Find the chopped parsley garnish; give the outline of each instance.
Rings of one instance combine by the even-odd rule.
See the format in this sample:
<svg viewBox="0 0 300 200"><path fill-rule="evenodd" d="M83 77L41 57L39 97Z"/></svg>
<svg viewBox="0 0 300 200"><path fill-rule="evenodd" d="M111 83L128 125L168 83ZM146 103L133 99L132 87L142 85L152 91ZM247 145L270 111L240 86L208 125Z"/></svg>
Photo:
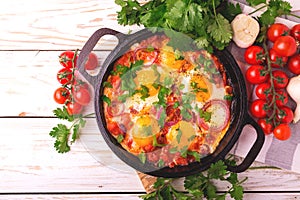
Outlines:
<svg viewBox="0 0 300 200"><path fill-rule="evenodd" d="M109 107L111 105L111 101L110 98L105 95L101 95L103 96L101 97L103 101L107 103Z"/></svg>
<svg viewBox="0 0 300 200"><path fill-rule="evenodd" d="M202 88L197 85L199 84L195 82L191 82L191 84L190 84L194 92L208 92L208 89L206 88Z"/></svg>
<svg viewBox="0 0 300 200"><path fill-rule="evenodd" d="M141 88L134 91L134 94L138 94L137 93L141 94L141 99L144 100L148 97L150 96L149 93L149 88L143 85L141 85Z"/></svg>
<svg viewBox="0 0 300 200"><path fill-rule="evenodd" d="M180 143L182 135L182 131L179 129L178 128L176 138L178 145Z"/></svg>

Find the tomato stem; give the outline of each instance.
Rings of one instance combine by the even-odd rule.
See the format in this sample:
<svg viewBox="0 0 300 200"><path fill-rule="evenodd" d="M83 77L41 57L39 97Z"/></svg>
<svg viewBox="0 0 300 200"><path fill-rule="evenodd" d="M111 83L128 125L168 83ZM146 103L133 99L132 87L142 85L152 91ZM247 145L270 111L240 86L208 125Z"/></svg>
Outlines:
<svg viewBox="0 0 300 200"><path fill-rule="evenodd" d="M251 15L267 7L267 5L264 5L260 7L253 11L248 14L249 15Z"/></svg>
<svg viewBox="0 0 300 200"><path fill-rule="evenodd" d="M270 80L270 86L271 84L270 91L271 96L272 94L272 98L271 100L267 98L268 105L266 106L267 110L265 111L271 111L270 116L269 114L268 120L270 123L271 121L275 128L279 123L276 119L276 114L279 110L279 109L276 103L276 95L278 95L280 94L277 94L276 89L274 84L274 80L275 78L272 72L272 65L271 67L272 62L270 58L270 57L267 45L267 38L265 34L263 42L263 48L265 52L265 56L267 69L267 74L265 75L269 74Z"/></svg>

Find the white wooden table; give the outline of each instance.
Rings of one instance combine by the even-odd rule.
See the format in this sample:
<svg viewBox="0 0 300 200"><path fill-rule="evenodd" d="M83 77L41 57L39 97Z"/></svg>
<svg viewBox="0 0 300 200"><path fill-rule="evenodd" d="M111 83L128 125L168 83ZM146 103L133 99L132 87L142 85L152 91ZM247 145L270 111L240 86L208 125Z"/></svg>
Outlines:
<svg viewBox="0 0 300 200"><path fill-rule="evenodd" d="M117 24L116 11L120 8L115 5L113 0L91 0L87 1L75 0L29 0L25 1L15 0L6 1L2 0L0 8L0 142L0 199L35 199L39 198L74 199L139 199L138 196L145 193L144 187L134 170L124 172L110 167L97 161L86 149L84 144L80 141L76 142L72 147L71 152L64 154L58 154L53 147L54 140L49 136L49 131L60 121L52 115L52 110L59 106L52 99L53 92L59 85L56 79L56 74L60 67L58 60L58 55L65 50L73 50L82 47L90 35L96 30L103 27L113 28L125 32L136 27L122 27ZM245 199L300 199L300 175L286 170L262 169L258 170L249 170L239 175L241 179L247 176L249 180L244 184L245 192ZM97 47L100 51L100 56L103 61L109 52L114 47L108 38ZM86 130L88 134L99 134L95 119L89 119ZM219 184L219 190L223 192L226 186ZM107 149L106 154L112 154Z"/></svg>

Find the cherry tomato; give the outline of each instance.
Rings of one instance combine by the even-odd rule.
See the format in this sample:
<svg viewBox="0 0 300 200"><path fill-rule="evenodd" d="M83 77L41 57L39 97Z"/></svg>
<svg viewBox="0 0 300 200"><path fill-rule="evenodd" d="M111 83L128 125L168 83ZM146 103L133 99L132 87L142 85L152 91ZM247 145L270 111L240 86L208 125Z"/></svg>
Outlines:
<svg viewBox="0 0 300 200"><path fill-rule="evenodd" d="M269 82L265 82L265 83L258 84L255 89L255 93L258 98L262 99L266 99L271 96L271 84Z"/></svg>
<svg viewBox="0 0 300 200"><path fill-rule="evenodd" d="M262 128L263 132L267 135L271 133L272 133L272 132L274 128L271 122L269 122L264 118L260 118L262 119L258 119L257 124L258 122L258 125Z"/></svg>
<svg viewBox="0 0 300 200"><path fill-rule="evenodd" d="M58 71L57 75L57 79L62 85L66 85L71 83L73 78L72 72L73 71L68 68L62 68L62 69Z"/></svg>
<svg viewBox="0 0 300 200"><path fill-rule="evenodd" d="M275 99L276 105L278 106L282 106L287 104L288 102L288 95L286 91L287 90L281 89L280 90L276 90Z"/></svg>
<svg viewBox="0 0 300 200"><path fill-rule="evenodd" d="M256 45L252 46L251 46L247 48L244 54L244 58L247 63L253 65L258 65L263 63L263 58L262 60L264 52L264 51L262 47L258 46L254 46Z"/></svg>
<svg viewBox="0 0 300 200"><path fill-rule="evenodd" d="M125 108L123 103L115 102L116 101L112 102L110 106L107 107L107 112L111 117L115 117L120 115L123 114Z"/></svg>
<svg viewBox="0 0 300 200"><path fill-rule="evenodd" d="M73 94L74 100L79 104L84 106L88 105L91 99L90 92L86 89L82 87L80 88L79 89L74 91Z"/></svg>
<svg viewBox="0 0 300 200"><path fill-rule="evenodd" d="M300 24L297 24L293 26L290 32L290 35L296 39L296 40L300 41Z"/></svg>
<svg viewBox="0 0 300 200"><path fill-rule="evenodd" d="M70 95L70 93L68 89L67 88L59 87L61 88L57 88L54 93L54 98L55 102L59 104L63 104L69 99Z"/></svg>
<svg viewBox="0 0 300 200"><path fill-rule="evenodd" d="M265 75L266 71L264 67L260 65L251 65L247 70L245 75L248 82L252 83L253 84L257 84L262 83L267 81L269 76L266 73Z"/></svg>
<svg viewBox="0 0 300 200"><path fill-rule="evenodd" d="M271 48L269 51L269 55L271 62L271 66L277 68L282 67L287 63L288 59L288 57L282 56L279 55L275 50Z"/></svg>
<svg viewBox="0 0 300 200"><path fill-rule="evenodd" d="M73 58L74 58L74 66L76 66L76 62L77 58L75 58L73 57L75 56L75 52L71 51L66 51L62 53L59 56L59 61L62 66L66 68L73 68L73 64L72 62Z"/></svg>
<svg viewBox="0 0 300 200"><path fill-rule="evenodd" d="M115 136L117 136L121 134L123 135L123 133L119 126L117 122L108 122L107 124L107 128L110 133Z"/></svg>
<svg viewBox="0 0 300 200"><path fill-rule="evenodd" d="M73 92L79 90L79 88L84 88L88 90L89 89L89 85L85 82L79 79L75 79L73 85L73 89L72 87L73 91Z"/></svg>
<svg viewBox="0 0 300 200"><path fill-rule="evenodd" d="M291 56L295 54L297 50L297 46L296 41L292 36L280 36L274 43L273 48L278 54L278 55L287 57Z"/></svg>
<svg viewBox="0 0 300 200"><path fill-rule="evenodd" d="M287 66L290 72L295 73L293 74L299 75L300 73L300 54L297 54L289 58L289 60Z"/></svg>
<svg viewBox="0 0 300 200"><path fill-rule="evenodd" d="M133 61L133 56L134 52L132 51L130 51L124 54L123 55L123 56L116 61L115 66L116 67L117 65L121 65L125 66L130 67L130 66Z"/></svg>
<svg viewBox="0 0 300 200"><path fill-rule="evenodd" d="M286 73L280 70L275 70L272 72L273 76L273 81L274 87L278 89L283 88L285 88L287 86L289 79Z"/></svg>
<svg viewBox="0 0 300 200"><path fill-rule="evenodd" d="M91 52L88 57L86 62L85 63L85 69L88 70L93 70L98 67L99 64L97 55L96 54Z"/></svg>
<svg viewBox="0 0 300 200"><path fill-rule="evenodd" d="M120 77L116 75L112 75L110 80L113 87L113 88L118 89L120 86L121 82L121 78Z"/></svg>
<svg viewBox="0 0 300 200"><path fill-rule="evenodd" d="M254 117L259 118L265 118L267 115L266 109L265 107L267 106L267 102L265 100L259 99L257 99L253 101L250 105L250 112Z"/></svg>
<svg viewBox="0 0 300 200"><path fill-rule="evenodd" d="M279 106L279 111L278 109L276 113L276 117L280 122L281 123L287 123L287 124L291 123L294 117L294 115L292 109L286 106L281 106L280 108Z"/></svg>
<svg viewBox="0 0 300 200"><path fill-rule="evenodd" d="M135 49L134 56L135 60L142 60L145 62L143 63L145 66L149 66L153 64L156 60L158 56L158 50L151 48L140 48L136 50Z"/></svg>
<svg viewBox="0 0 300 200"><path fill-rule="evenodd" d="M82 110L83 110L83 106L79 104L76 102L68 102L67 105L66 103L67 111L69 114L70 115L77 115L81 114Z"/></svg>
<svg viewBox="0 0 300 200"><path fill-rule="evenodd" d="M275 137L276 138L280 140L286 140L290 138L291 134L291 130L288 124L279 124L273 131L273 133Z"/></svg>
<svg viewBox="0 0 300 200"><path fill-rule="evenodd" d="M268 28L267 33L267 37L269 41L274 42L275 42L275 40L279 37L283 35L287 35L289 32L289 28L285 25L281 23L275 23L273 24Z"/></svg>

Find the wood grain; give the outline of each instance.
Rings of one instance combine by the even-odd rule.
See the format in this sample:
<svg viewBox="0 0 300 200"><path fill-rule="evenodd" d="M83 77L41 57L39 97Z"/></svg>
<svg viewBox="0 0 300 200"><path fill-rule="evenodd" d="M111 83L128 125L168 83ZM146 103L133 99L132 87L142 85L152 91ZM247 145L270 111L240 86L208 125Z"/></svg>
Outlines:
<svg viewBox="0 0 300 200"><path fill-rule="evenodd" d="M89 119L80 140L72 145L72 151L66 154L58 154L53 147L54 140L49 135L50 129L61 121L53 117L52 110L58 106L53 100L52 96L54 91L60 85L56 80L56 73L61 67L58 62L58 55L65 50L81 49L84 44L93 32L100 28L107 27L126 33L131 30L135 31L141 28L136 26L118 26L116 13L120 8L111 0L91 0L87 1L73 0L45 0L41 1L31 0L23 1L11 0L2 2L0 9L0 93L1 97L0 116L0 199L125 199L134 200L145 191L139 177L134 170L126 166L114 156L101 138L94 118ZM239 174L239 178L248 177L248 181L244 185L246 191L244 199L300 199L300 175L287 170L261 169L253 170L249 169L244 173ZM95 48L101 64L118 42L113 36L104 36ZM174 182L176 188L183 190L182 178ZM223 192L228 185L218 184L218 189ZM94 112L92 103L85 112ZM259 166L264 164L254 162L253 166Z"/></svg>

